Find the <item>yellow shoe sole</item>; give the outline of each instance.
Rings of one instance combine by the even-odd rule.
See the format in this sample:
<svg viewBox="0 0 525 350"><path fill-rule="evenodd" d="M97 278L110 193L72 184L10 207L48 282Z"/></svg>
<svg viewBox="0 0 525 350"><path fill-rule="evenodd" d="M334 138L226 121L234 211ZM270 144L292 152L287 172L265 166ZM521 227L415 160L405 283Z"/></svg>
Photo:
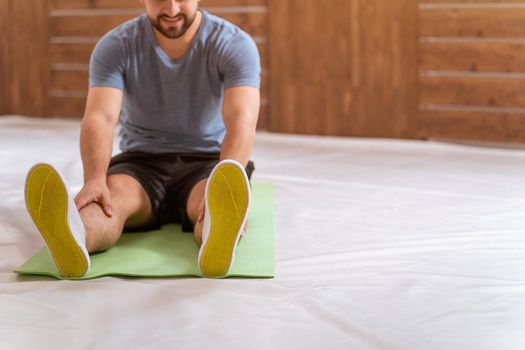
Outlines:
<svg viewBox="0 0 525 350"><path fill-rule="evenodd" d="M68 192L59 174L50 166L46 164L38 164L31 169L27 175L25 193L26 203L27 209L32 219L46 243L51 253L56 266L61 274L68 277L79 277L84 275L88 269L88 262L82 250L79 246L70 230L68 222Z"/></svg>
<svg viewBox="0 0 525 350"><path fill-rule="evenodd" d="M236 247L241 235L249 207L250 195L249 184L242 169L231 163L219 164L208 180L206 203L208 212L210 216L210 229L208 237L201 248L199 263L201 271L205 276L214 277L224 276L232 265Z"/></svg>

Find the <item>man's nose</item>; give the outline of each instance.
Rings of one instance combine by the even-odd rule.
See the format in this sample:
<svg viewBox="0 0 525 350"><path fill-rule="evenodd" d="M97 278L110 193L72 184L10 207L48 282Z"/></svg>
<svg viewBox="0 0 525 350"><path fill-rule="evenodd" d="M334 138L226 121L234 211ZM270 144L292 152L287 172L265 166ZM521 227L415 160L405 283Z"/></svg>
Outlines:
<svg viewBox="0 0 525 350"><path fill-rule="evenodd" d="M171 17L173 17L179 14L180 12L180 5L179 1L173 0L168 0L165 6L164 13L165 11L165 14Z"/></svg>

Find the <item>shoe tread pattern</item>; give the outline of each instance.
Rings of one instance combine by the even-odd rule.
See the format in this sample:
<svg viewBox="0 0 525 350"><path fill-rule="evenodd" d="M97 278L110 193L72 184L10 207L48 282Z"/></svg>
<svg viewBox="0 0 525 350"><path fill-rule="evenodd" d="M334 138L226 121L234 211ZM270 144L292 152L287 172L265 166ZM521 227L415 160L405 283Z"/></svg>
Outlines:
<svg viewBox="0 0 525 350"><path fill-rule="evenodd" d="M216 171L210 181L207 197L211 223L210 232L201 259L201 268L203 273L208 276L222 276L226 274L230 267L234 254L234 250L240 234L242 231L242 225L248 206L248 190L246 181L241 169L231 164L224 164Z"/></svg>
<svg viewBox="0 0 525 350"><path fill-rule="evenodd" d="M26 183L26 203L31 217L45 241L49 249L58 269L63 276L72 277L79 277L85 274L88 268L88 264L84 255L74 238L70 230L67 217L68 207L68 196L66 188L59 175L48 165L42 164L33 168L28 175Z"/></svg>

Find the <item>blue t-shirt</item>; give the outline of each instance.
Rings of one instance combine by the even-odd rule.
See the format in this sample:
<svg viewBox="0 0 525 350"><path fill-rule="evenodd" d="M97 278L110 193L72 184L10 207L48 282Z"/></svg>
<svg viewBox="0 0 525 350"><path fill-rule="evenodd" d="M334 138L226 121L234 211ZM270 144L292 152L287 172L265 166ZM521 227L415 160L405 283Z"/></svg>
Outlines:
<svg viewBox="0 0 525 350"><path fill-rule="evenodd" d="M128 21L105 35L97 44L91 56L89 86L113 87L124 91L123 104L120 119L121 151L139 151L155 153L186 152L219 152L225 133L221 110L224 89L237 86L260 87L260 59L256 45L249 35L229 22L203 11L200 27L187 52L178 60L171 59L160 47L155 37L152 26L146 14Z"/></svg>

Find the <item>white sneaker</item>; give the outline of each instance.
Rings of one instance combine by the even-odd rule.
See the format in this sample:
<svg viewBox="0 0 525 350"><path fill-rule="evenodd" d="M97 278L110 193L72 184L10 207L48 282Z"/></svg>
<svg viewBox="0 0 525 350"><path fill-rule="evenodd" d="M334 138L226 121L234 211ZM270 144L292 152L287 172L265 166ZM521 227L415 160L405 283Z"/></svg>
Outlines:
<svg viewBox="0 0 525 350"><path fill-rule="evenodd" d="M205 197L205 213L202 234L202 244L200 248L198 262L199 268L203 275L211 277L217 277L224 276L230 269L234 261L236 247L243 233L250 205L251 195L249 181L244 169L241 164L233 160L224 160L217 164L211 173L206 184Z"/></svg>
<svg viewBox="0 0 525 350"><path fill-rule="evenodd" d="M26 178L25 189L25 200L27 210L40 233L44 239L52 255L55 265L62 276L69 277L81 277L89 270L90 260L85 241L85 229L74 201L69 191L63 176L49 164L37 164L30 169Z"/></svg>

